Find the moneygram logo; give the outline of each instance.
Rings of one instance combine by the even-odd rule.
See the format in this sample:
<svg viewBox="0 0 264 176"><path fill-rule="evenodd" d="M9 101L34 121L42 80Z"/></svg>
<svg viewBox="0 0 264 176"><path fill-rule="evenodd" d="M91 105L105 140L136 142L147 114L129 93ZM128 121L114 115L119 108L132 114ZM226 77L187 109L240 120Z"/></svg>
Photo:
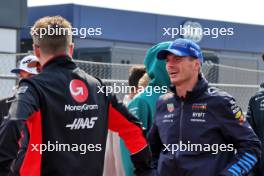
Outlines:
<svg viewBox="0 0 264 176"><path fill-rule="evenodd" d="M69 87L71 95L75 101L79 102L77 103L82 103L87 100L88 96L88 90L84 82L80 80L75 79L71 81Z"/></svg>
<svg viewBox="0 0 264 176"><path fill-rule="evenodd" d="M83 111L94 110L98 110L98 105L94 104L96 105L92 105L84 104L82 105L77 106L75 105L65 105L64 110L67 111L78 111L82 112Z"/></svg>

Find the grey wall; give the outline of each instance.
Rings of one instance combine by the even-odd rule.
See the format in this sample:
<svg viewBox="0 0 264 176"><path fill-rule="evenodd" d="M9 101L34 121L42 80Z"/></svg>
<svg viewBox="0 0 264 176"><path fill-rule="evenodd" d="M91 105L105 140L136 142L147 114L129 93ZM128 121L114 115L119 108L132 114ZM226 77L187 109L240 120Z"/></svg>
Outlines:
<svg viewBox="0 0 264 176"><path fill-rule="evenodd" d="M0 27L7 28L20 28L26 25L27 19L27 0L7 0L5 1L1 1L0 10Z"/></svg>
<svg viewBox="0 0 264 176"><path fill-rule="evenodd" d="M20 36L19 36L21 28L26 25L27 15L27 0L5 0L7 1L2 0L0 3L0 42L1 40L0 47L0 64L1 62L0 71L0 99L12 95L12 89L16 82L15 79L8 78L9 75L11 75L10 70L16 67L16 60L17 58L16 53L19 52L20 40Z"/></svg>

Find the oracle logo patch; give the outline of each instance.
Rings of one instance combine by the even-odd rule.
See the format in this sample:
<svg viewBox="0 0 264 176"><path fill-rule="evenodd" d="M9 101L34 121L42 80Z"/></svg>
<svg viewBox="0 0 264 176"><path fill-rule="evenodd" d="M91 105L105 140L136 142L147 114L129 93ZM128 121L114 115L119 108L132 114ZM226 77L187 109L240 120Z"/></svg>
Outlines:
<svg viewBox="0 0 264 176"><path fill-rule="evenodd" d="M71 81L69 87L71 95L75 101L79 102L77 103L82 103L86 101L88 97L88 89L84 82L80 80L76 79L75 79Z"/></svg>

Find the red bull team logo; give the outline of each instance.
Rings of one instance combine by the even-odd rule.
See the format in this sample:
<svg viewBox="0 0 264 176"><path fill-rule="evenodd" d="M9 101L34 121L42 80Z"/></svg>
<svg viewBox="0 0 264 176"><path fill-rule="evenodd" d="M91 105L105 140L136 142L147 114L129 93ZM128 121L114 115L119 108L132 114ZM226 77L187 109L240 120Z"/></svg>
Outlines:
<svg viewBox="0 0 264 176"><path fill-rule="evenodd" d="M86 101L88 97L88 91L87 87L84 82L80 80L75 79L71 81L69 86L71 95L75 101L79 102L77 103L82 103Z"/></svg>

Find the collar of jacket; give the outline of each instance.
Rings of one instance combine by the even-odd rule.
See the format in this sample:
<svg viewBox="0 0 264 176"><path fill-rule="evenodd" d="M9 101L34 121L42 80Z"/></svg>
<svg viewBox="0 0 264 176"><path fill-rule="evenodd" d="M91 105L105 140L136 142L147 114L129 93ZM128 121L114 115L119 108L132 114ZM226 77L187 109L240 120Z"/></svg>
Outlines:
<svg viewBox="0 0 264 176"><path fill-rule="evenodd" d="M75 68L76 66L72 60L72 58L65 54L61 54L63 55L57 55L51 58L48 62L43 65L43 70L45 70L54 66L61 65L69 65L73 67L71 68Z"/></svg>
<svg viewBox="0 0 264 176"><path fill-rule="evenodd" d="M171 85L170 89L175 95L176 99L178 99L184 101L189 101L193 100L197 98L203 93L205 92L203 91L206 91L208 87L208 83L203 74L199 74L198 77L198 81L196 85L195 86L192 91L187 91L186 97L184 98L178 96L177 94L176 87L173 85Z"/></svg>

